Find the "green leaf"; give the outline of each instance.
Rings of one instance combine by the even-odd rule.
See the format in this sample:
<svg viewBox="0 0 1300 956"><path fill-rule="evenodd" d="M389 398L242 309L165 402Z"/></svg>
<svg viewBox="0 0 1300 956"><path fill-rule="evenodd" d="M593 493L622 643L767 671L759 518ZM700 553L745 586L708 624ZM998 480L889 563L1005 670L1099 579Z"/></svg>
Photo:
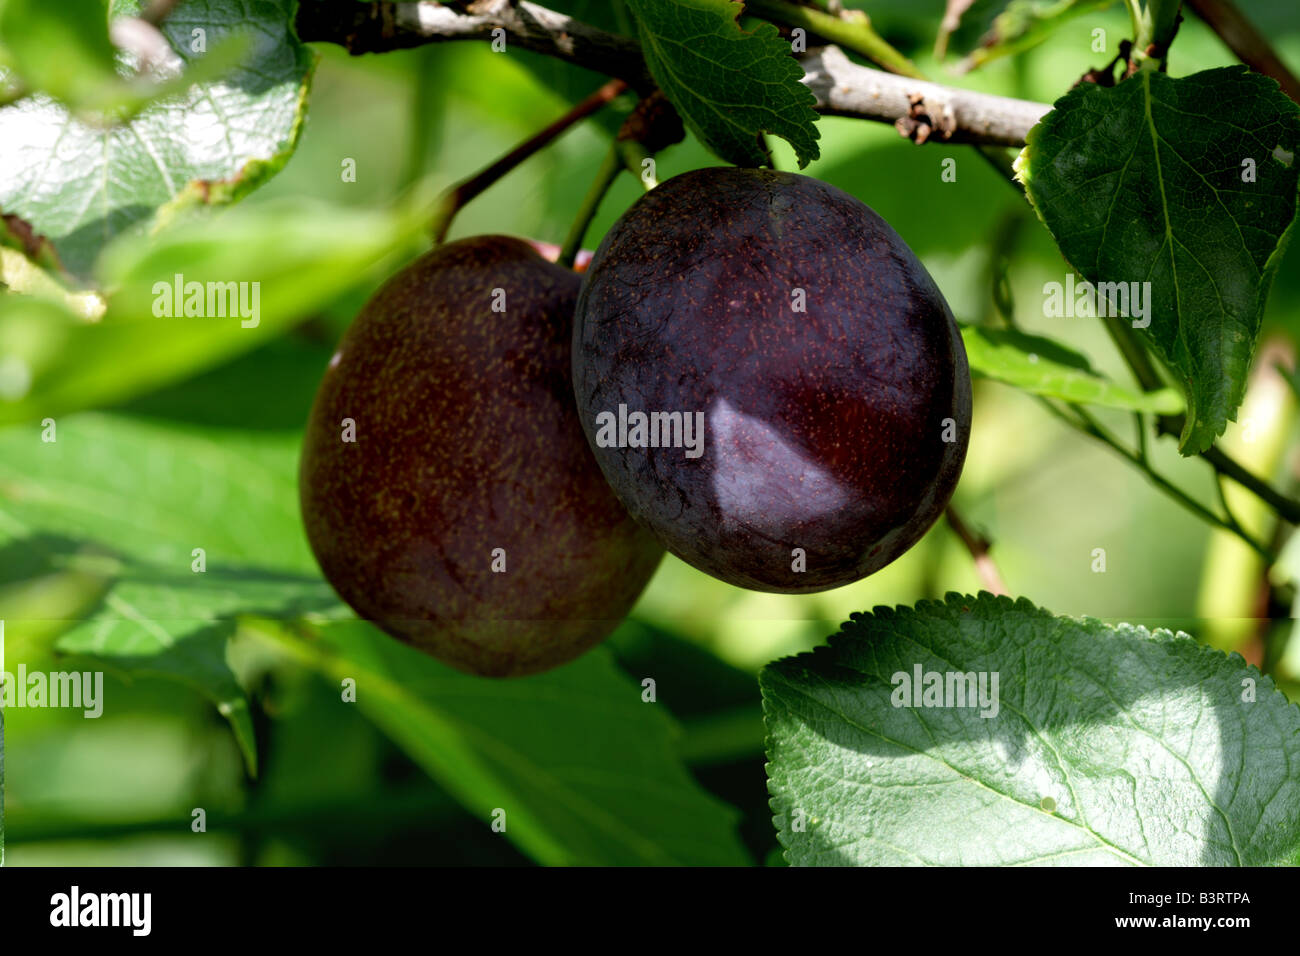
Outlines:
<svg viewBox="0 0 1300 956"><path fill-rule="evenodd" d="M295 0L268 0L252 5L236 0L182 3L161 28L180 61L200 67L206 54L192 50L194 31L201 30L208 50L217 50L231 36L248 36L249 52L221 80L197 84L180 96L152 106L124 125L102 128L74 118L65 107L42 93L0 108L0 209L23 218L52 241L68 271L85 277L100 247L115 235L190 206L226 203L242 197L280 169L296 146L304 115L313 56L292 31ZM114 11L132 12L138 4L118 4Z"/></svg>
<svg viewBox="0 0 1300 956"><path fill-rule="evenodd" d="M116 52L109 38L106 0L61 0L57 4L38 0L7 0L0 8L0 31L18 74L27 86L44 91L67 102L95 102L101 99L103 89L119 84L115 61Z"/></svg>
<svg viewBox="0 0 1300 956"><path fill-rule="evenodd" d="M35 0L11 0L0 7L0 36L11 41L12 52L0 48L0 68L8 71L1 81L9 90L0 97L0 103L35 93L49 94L92 126L102 127L126 121L153 102L183 94L190 85L212 82L239 62L246 51L244 43L228 41L182 70L179 61L139 63L139 48L151 46L163 34L139 19L113 24L122 35L110 40L109 20L138 14L139 0L116 0L107 8L103 0L63 0L58 4ZM114 41L131 50L116 50Z"/></svg>
<svg viewBox="0 0 1300 956"><path fill-rule="evenodd" d="M1179 634L1054 616L1024 600L950 594L945 601L852 616L826 647L769 665L760 676L768 727L769 785L779 838L794 864L912 865L1107 864L1174 866L1300 864L1300 712L1254 667ZM955 688L951 675L998 678L995 706L917 706L902 697L903 678L914 679L917 669Z"/></svg>
<svg viewBox="0 0 1300 956"><path fill-rule="evenodd" d="M6 241L5 227L7 223L22 222L15 217L0 217L0 296L6 291L40 299L58 305L64 315L74 317L79 321L93 321L103 316L106 301L94 290L72 291L66 283L66 274L62 272L56 261L42 260L40 253L42 246L38 244L21 249L11 247ZM4 334L0 332L0 361L4 358ZM10 307L0 305L0 313L9 311ZM22 300L9 299L13 302Z"/></svg>
<svg viewBox="0 0 1300 956"><path fill-rule="evenodd" d="M1300 110L1270 79L1232 66L1178 79L1147 69L1111 89L1085 83L1066 94L1031 132L1016 164L1018 177L1068 262L1090 282L1147 282L1145 328L1137 325L1141 337L1175 374L1188 399L1188 414L1179 449L1186 456L1208 449L1240 406L1269 286L1296 215ZM1243 173L1253 168L1254 181L1243 183Z"/></svg>
<svg viewBox="0 0 1300 956"><path fill-rule="evenodd" d="M794 148L801 168L819 155L814 94L801 82L804 72L792 55L791 48L771 23L761 22L752 33L742 30L736 21L744 6L727 0L627 0L638 21L641 43L650 72L693 133L711 150L729 163L755 167L768 162L758 136L765 131L786 139Z"/></svg>
<svg viewBox="0 0 1300 956"><path fill-rule="evenodd" d="M284 200L227 209L215 216L188 219L152 237L123 236L106 249L98 268L101 281L111 292L109 312L102 321L88 323L75 313L19 296L0 297L0 362L20 368L25 387L6 391L0 381L0 423L23 422L124 400L266 344L361 280L370 266L413 243L424 223L422 202L407 203L401 209L365 212L302 200ZM204 289L202 315L183 314L192 282ZM208 283L223 294L208 309ZM177 275L182 277L182 295L175 296Z"/></svg>
<svg viewBox="0 0 1300 956"><path fill-rule="evenodd" d="M492 680L463 675L384 635L366 622L352 621L291 631L252 623L249 628L326 676L336 688L345 680L355 680L356 704L487 827L504 811L504 836L539 862L552 865L748 865L751 861L735 833L735 814L703 790L688 774L674 748L675 726L658 704L642 702L640 686L615 667L607 649L597 648L567 666L527 678Z"/></svg>
<svg viewBox="0 0 1300 956"><path fill-rule="evenodd" d="M246 696L227 646L237 613L256 613L280 617L339 610L339 601L320 577L303 537L297 503L297 434L157 424L111 414L89 413L57 420L52 442L42 441L42 427L15 427L0 431L0 591L11 636L22 640L26 627L79 610L84 622L69 621L56 646L59 651L87 656L129 675L165 676L189 684L208 696L231 722L251 767L255 765ZM205 571L195 572L195 548L202 548Z"/></svg>
<svg viewBox="0 0 1300 956"><path fill-rule="evenodd" d="M1086 357L1070 350L1049 339L1012 330L992 330L974 326L963 326L962 335L972 372L1030 392L1078 404L1091 404L1127 410L1165 415L1177 414L1184 410L1184 402L1177 390L1170 388L1148 393L1111 382L1092 369Z"/></svg>

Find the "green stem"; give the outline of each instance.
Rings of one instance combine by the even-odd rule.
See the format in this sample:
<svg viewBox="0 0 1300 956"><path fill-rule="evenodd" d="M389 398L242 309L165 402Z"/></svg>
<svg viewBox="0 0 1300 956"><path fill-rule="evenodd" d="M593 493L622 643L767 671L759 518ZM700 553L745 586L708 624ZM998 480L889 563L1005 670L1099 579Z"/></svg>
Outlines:
<svg viewBox="0 0 1300 956"><path fill-rule="evenodd" d="M1249 490L1292 524L1300 524L1300 503L1276 490L1264 480L1254 475L1217 446L1212 446L1199 454L1219 475L1226 477ZM1164 384L1145 350L1126 320L1121 317L1110 316L1105 319L1106 326L1124 359L1144 391L1153 391L1163 388ZM1174 416L1160 416L1158 423L1160 432L1176 437L1181 434L1185 423L1184 415Z"/></svg>
<svg viewBox="0 0 1300 956"><path fill-rule="evenodd" d="M588 229L605 195L618 175L624 168L624 155L617 140L607 152L588 192L581 203L577 215L560 252L557 263L566 268L572 268Z"/></svg>
<svg viewBox="0 0 1300 956"><path fill-rule="evenodd" d="M1136 437L1138 446L1137 453L1141 461L1145 464L1149 464L1147 441L1147 429L1145 416L1140 412L1134 412Z"/></svg>
<svg viewBox="0 0 1300 956"><path fill-rule="evenodd" d="M1275 560L1275 556L1268 547L1254 539L1239 526L1217 515L1157 472L1141 454L1130 449L1112 435L1084 410L1077 407L1071 409L1078 418L1073 418L1041 395L1039 399L1049 411L1067 423L1105 444L1139 468L1149 480L1190 512L1206 522L1237 536L1270 564Z"/></svg>
<svg viewBox="0 0 1300 956"><path fill-rule="evenodd" d="M1010 279L1010 266L1025 219L1020 208L1003 213L994 231L989 260L990 296L989 303L1007 328L1016 330L1014 291Z"/></svg>
<svg viewBox="0 0 1300 956"><path fill-rule="evenodd" d="M1151 361L1146 350L1133 332L1131 325L1125 317L1114 315L1107 315L1104 320L1106 328L1112 339L1144 391L1156 391L1165 387L1157 369Z"/></svg>
<svg viewBox="0 0 1300 956"><path fill-rule="evenodd" d="M841 17L781 0L748 0L746 7L753 14L793 27L800 27L825 39L862 55L891 72L917 79L924 78L911 61L876 33L867 15L860 11L848 11Z"/></svg>
<svg viewBox="0 0 1300 956"><path fill-rule="evenodd" d="M1133 24L1134 38L1131 59L1140 69L1163 70L1167 60L1169 48L1178 29L1181 0L1126 0Z"/></svg>
<svg viewBox="0 0 1300 956"><path fill-rule="evenodd" d="M1167 58L1169 48L1178 30L1181 4L1181 0L1147 0L1147 7L1151 18L1152 40L1159 48L1158 60L1163 64Z"/></svg>
<svg viewBox="0 0 1300 956"><path fill-rule="evenodd" d="M1130 15L1132 32L1136 46L1145 37L1149 43L1150 29L1150 17L1141 0L1125 0L1125 4Z"/></svg>
<svg viewBox="0 0 1300 956"><path fill-rule="evenodd" d="M1265 481L1254 475L1216 446L1212 446L1200 454L1215 470L1217 474L1229 478L1249 491L1273 508L1275 512L1293 524L1300 524L1300 503L1280 493Z"/></svg>
<svg viewBox="0 0 1300 956"><path fill-rule="evenodd" d="M1235 516L1228 501L1223 477L1216 474L1214 483L1218 497L1225 519L1239 536L1243 536L1245 532L1240 522Z"/></svg>
<svg viewBox="0 0 1300 956"><path fill-rule="evenodd" d="M657 184L657 180L653 173L647 175L648 171L644 164L645 159L652 159L652 155L643 143L633 139L619 139L615 144L619 150L625 167L643 186L646 191L653 189ZM654 168L652 164L650 171Z"/></svg>

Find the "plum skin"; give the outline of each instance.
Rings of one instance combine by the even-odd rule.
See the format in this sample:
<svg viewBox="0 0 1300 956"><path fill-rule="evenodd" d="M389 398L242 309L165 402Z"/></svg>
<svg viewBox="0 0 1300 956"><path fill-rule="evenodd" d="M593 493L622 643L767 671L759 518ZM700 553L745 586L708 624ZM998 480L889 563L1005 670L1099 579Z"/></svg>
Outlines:
<svg viewBox="0 0 1300 956"><path fill-rule="evenodd" d="M922 264L888 224L857 198L814 178L768 170L711 167L673 177L639 199L605 236L585 274L574 328L573 380L580 417L600 467L621 501L670 551L705 572L740 587L773 592L810 593L851 583L887 565L923 536L947 505L962 470L969 437L972 392L964 347L949 308ZM678 448L599 447L597 416L622 404L633 410L704 412L705 453L691 460Z"/></svg>
<svg viewBox="0 0 1300 956"><path fill-rule="evenodd" d="M371 299L350 326L325 374L310 415L300 463L300 497L307 538L328 581L360 617L462 671L487 676L517 676L542 671L571 660L607 636L632 607L662 557L662 548L632 521L608 488L590 454L573 406L570 366L572 316L580 281L575 274L546 261L520 239L482 235L441 246L394 275ZM354 420L356 442L343 442L343 421ZM505 573L493 572L494 549L504 549Z"/></svg>

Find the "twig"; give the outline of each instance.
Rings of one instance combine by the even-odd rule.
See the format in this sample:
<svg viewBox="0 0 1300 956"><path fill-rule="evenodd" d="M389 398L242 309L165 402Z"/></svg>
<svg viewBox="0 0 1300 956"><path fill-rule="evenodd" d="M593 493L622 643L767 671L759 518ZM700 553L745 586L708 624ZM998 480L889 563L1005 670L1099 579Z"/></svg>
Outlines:
<svg viewBox="0 0 1300 956"><path fill-rule="evenodd" d="M930 115L948 117L951 121L951 133L945 141L949 142L1022 147L1028 132L1051 109L1050 105L969 91L896 75L852 63L838 47L830 46L811 51L800 60L805 70L804 82L817 97L818 108L822 113L893 123L910 115L913 110L912 96L920 96Z"/></svg>
<svg viewBox="0 0 1300 956"><path fill-rule="evenodd" d="M1229 0L1185 0L1187 6L1206 22L1238 59L1255 71L1275 79L1285 93L1295 101L1300 102L1300 81L1281 59L1267 40Z"/></svg>
<svg viewBox="0 0 1300 956"><path fill-rule="evenodd" d="M1211 466L1217 474L1228 478L1249 490L1291 524L1300 524L1300 502L1288 497L1275 489L1266 481L1254 475L1218 447L1212 446L1199 454ZM1157 371L1128 324L1122 319L1114 316L1106 318L1106 326L1127 364L1144 391L1154 391L1164 387ZM1178 437L1185 426L1185 415L1169 416L1158 417L1158 430L1162 434Z"/></svg>
<svg viewBox="0 0 1300 956"><path fill-rule="evenodd" d="M1134 412L1135 431L1137 446L1137 452L1139 459L1144 465L1149 467L1147 429L1146 416L1141 412Z"/></svg>
<svg viewBox="0 0 1300 956"><path fill-rule="evenodd" d="M431 2L384 2L360 3L355 0L320 0L299 5L296 24L301 40L340 44L355 55L456 40L490 40L494 30L503 29L507 44L551 56L622 80L643 95L654 88L637 41L605 32L525 0L482 0L468 12ZM921 96L930 115L951 119L951 134L946 141L1021 147L1028 131L1051 109L1049 105L943 86L854 64L837 46L809 49L798 58L806 73L803 81L815 95L819 112L894 124L912 113L911 97Z"/></svg>
<svg viewBox="0 0 1300 956"><path fill-rule="evenodd" d="M922 75L910 60L881 37L873 28L867 15L860 10L848 11L838 16L783 0L747 0L746 9L753 14L793 27L801 27L825 40L858 53L893 73L920 79Z"/></svg>
<svg viewBox="0 0 1300 956"><path fill-rule="evenodd" d="M461 208L504 175L577 123L609 103L628 87L622 80L615 79L608 82L560 118L479 172L448 189L439 201L432 226L435 243L441 243L445 238L453 218Z"/></svg>
<svg viewBox="0 0 1300 956"><path fill-rule="evenodd" d="M1216 473L1214 482L1219 502L1224 514L1225 520L1239 536L1247 533L1233 512L1228 500L1224 477Z"/></svg>
<svg viewBox="0 0 1300 956"><path fill-rule="evenodd" d="M1049 411L1073 427L1080 430L1103 443L1138 467L1149 480L1186 509L1206 522L1236 535L1271 565L1276 557L1270 548L1252 537L1241 528L1216 514L1157 472L1143 456L1124 445L1081 408L1072 406L1073 416L1068 414L1051 401L1041 396L1036 396Z"/></svg>
<svg viewBox="0 0 1300 956"><path fill-rule="evenodd" d="M989 552L990 542L983 536L973 531L954 507L950 505L945 512L945 516L950 526L971 554L978 574L985 588L995 595L1004 596L1009 595L999 570Z"/></svg>
<svg viewBox="0 0 1300 956"><path fill-rule="evenodd" d="M481 0L469 11L435 2L379 2L361 3L356 0L318 0L299 4L295 26L300 39L307 42L327 42L341 45L354 55L414 47L428 43L465 40L494 40L494 31L502 30L508 45L560 59L624 81L643 95L655 88L636 40L603 31L527 0Z"/></svg>
<svg viewBox="0 0 1300 956"><path fill-rule="evenodd" d="M1212 446L1200 455L1215 469L1218 475L1229 478L1238 484L1246 488L1271 507L1278 514L1292 524L1300 524L1300 503L1280 493L1265 481L1254 475L1216 446Z"/></svg>

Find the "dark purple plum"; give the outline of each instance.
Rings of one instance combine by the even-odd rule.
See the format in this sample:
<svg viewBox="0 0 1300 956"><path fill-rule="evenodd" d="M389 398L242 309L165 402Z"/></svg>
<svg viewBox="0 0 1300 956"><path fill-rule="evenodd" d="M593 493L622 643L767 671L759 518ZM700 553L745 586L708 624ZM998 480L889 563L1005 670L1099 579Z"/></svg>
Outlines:
<svg viewBox="0 0 1300 956"><path fill-rule="evenodd" d="M309 419L300 469L301 505L309 541L327 579L360 616L458 669L487 676L514 676L542 671L569 661L603 639L631 608L662 556L662 547L631 520L604 481L585 441L572 400L570 348L579 277L543 259L522 240L484 235L445 245L419 259L389 280L364 307L329 364Z"/></svg>
<svg viewBox="0 0 1300 956"><path fill-rule="evenodd" d="M675 555L726 582L762 591L811 592L849 584L887 565L914 544L943 512L958 480L968 444L972 393L964 347L947 304L919 260L885 221L855 197L814 178L767 170L712 167L676 176L639 199L604 237L584 277L574 334L574 388L582 424L605 476L627 509ZM702 449L676 447L698 436L684 427L698 419L703 429Z"/></svg>

